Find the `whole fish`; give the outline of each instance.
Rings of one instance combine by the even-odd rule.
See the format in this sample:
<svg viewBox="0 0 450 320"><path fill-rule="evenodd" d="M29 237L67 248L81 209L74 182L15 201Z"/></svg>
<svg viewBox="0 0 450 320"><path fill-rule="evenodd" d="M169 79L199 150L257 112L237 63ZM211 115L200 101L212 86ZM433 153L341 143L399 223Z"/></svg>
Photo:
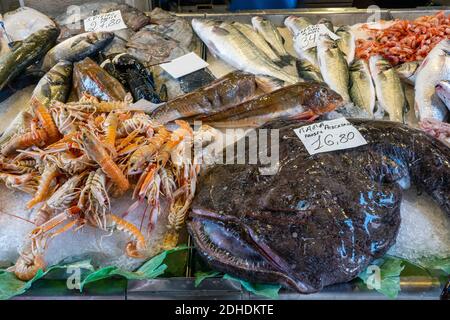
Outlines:
<svg viewBox="0 0 450 320"><path fill-rule="evenodd" d="M421 63L421 61L413 61L409 62L406 62L396 66L395 69L397 73L402 80L408 84L414 85L417 73L416 73Z"/></svg>
<svg viewBox="0 0 450 320"><path fill-rule="evenodd" d="M88 32L70 38L60 43L50 50L46 55L43 62L42 69L46 71L50 70L55 64L62 60L73 62L81 61L85 58L93 55L101 50L113 40L114 34L110 32Z"/></svg>
<svg viewBox="0 0 450 320"><path fill-rule="evenodd" d="M328 36L321 36L318 43L317 50L317 55L320 69L323 79L331 88L341 95L345 102L350 102L350 97L348 92L349 82L349 74L348 65L344 55L338 47L335 41L334 41Z"/></svg>
<svg viewBox="0 0 450 320"><path fill-rule="evenodd" d="M279 33L277 28L273 25L271 21L263 18L259 16L254 16L251 20L253 27L265 40L273 49L283 61L288 62L292 60L291 56L286 50L284 46L284 40L280 33Z"/></svg>
<svg viewBox="0 0 450 320"><path fill-rule="evenodd" d="M232 25L236 28L246 37L262 52L267 55L268 58L281 67L285 65L280 56L273 50L262 36L253 29L250 25L237 22L233 22Z"/></svg>
<svg viewBox="0 0 450 320"><path fill-rule="evenodd" d="M430 52L418 69L415 84L415 106L416 116L421 120L428 118L433 118L437 120L442 121L447 117L448 111L443 102L439 99L435 93L435 86L442 80L450 80L450 39L445 39L438 43Z"/></svg>
<svg viewBox="0 0 450 320"><path fill-rule="evenodd" d="M43 76L36 86L32 94L32 99L36 99L42 104L48 106L50 101L54 100L62 102L66 102L67 97L71 89L73 65L71 62L63 61L58 63Z"/></svg>
<svg viewBox="0 0 450 320"><path fill-rule="evenodd" d="M448 80L442 80L444 81L440 81L436 87L436 92L439 97L442 101L447 107L450 111L450 81Z"/></svg>
<svg viewBox="0 0 450 320"><path fill-rule="evenodd" d="M314 293L332 284L345 283L354 279L376 259L383 257L395 243L401 223L400 207L403 193L397 181L409 180L432 197L435 203L450 217L450 148L419 130L395 122L352 119L348 121L359 130L368 143L356 148L310 155L294 130L302 128L310 123L286 122L281 121L269 124L263 128L270 132L278 129L277 158L267 158L268 154L274 152L273 145L266 142L268 134L257 130L247 137L235 143L233 150L244 149L244 153L236 153L224 164L215 164L202 173L198 181L196 195L192 204L187 226L198 253L209 266L215 270L250 282L277 283L302 293ZM268 166L274 168L275 174L268 175L260 171ZM258 145L258 162L245 161L255 156Z"/></svg>
<svg viewBox="0 0 450 320"><path fill-rule="evenodd" d="M147 65L153 65L163 63L179 57L188 53L189 53L189 49L182 46L179 42L168 36L145 28L144 28L132 36L126 45L128 53L135 57Z"/></svg>
<svg viewBox="0 0 450 320"><path fill-rule="evenodd" d="M4 26L10 40L14 42L23 40L27 38L36 32L45 28L57 28L56 24L51 18L44 14L32 8L26 7L20 7L13 11L8 12L3 15L3 20Z"/></svg>
<svg viewBox="0 0 450 320"><path fill-rule="evenodd" d="M87 93L104 101L124 101L127 95L127 94L121 83L89 58L85 58L85 59L74 64L73 77L73 85L79 100L83 95L83 93Z"/></svg>
<svg viewBox="0 0 450 320"><path fill-rule="evenodd" d="M394 68L390 64L389 62L380 56L372 56L369 60L369 67L375 87L377 100L381 108L387 112L390 120L400 122L404 121L404 115L406 112L408 107L403 87L401 81Z"/></svg>
<svg viewBox="0 0 450 320"><path fill-rule="evenodd" d="M364 109L373 117L373 113L374 111L376 98L375 89L367 62L361 59L357 59L351 64L349 68L350 76L350 84L349 93L352 101L356 105Z"/></svg>
<svg viewBox="0 0 450 320"><path fill-rule="evenodd" d="M336 30L336 34L341 38L337 39L336 42L339 48L344 54L346 58L348 64L352 63L355 57L356 45L355 37L349 26L341 26Z"/></svg>
<svg viewBox="0 0 450 320"><path fill-rule="evenodd" d="M317 58L317 48L313 47L308 49L303 49L303 48L300 42L297 38L298 33L303 29L307 27L312 25L312 23L306 19L302 17L290 16L285 19L284 24L289 30L292 34L294 38L294 49L300 59L308 60L311 64L318 67L319 66Z"/></svg>
<svg viewBox="0 0 450 320"><path fill-rule="evenodd" d="M262 95L256 98L242 103L227 110L208 117L201 118L202 121L214 127L258 127L268 122L279 119L283 120L294 119L299 119L312 120L325 113L335 110L343 105L343 100L339 95L324 84L313 82L302 82L293 85L284 87L273 92Z"/></svg>
<svg viewBox="0 0 450 320"><path fill-rule="evenodd" d="M216 80L210 84L190 93L181 96L171 100L157 109L151 114L151 118L157 123L164 124L177 119L185 118L189 118L201 115L207 115L222 112L254 95L256 90L256 80L254 75L240 71L236 71L228 74L223 77Z"/></svg>
<svg viewBox="0 0 450 320"><path fill-rule="evenodd" d="M296 62L297 66L297 70L300 78L301 78L306 81L313 81L322 82L324 81L319 68L311 64L308 60L298 59Z"/></svg>
<svg viewBox="0 0 450 320"><path fill-rule="evenodd" d="M11 51L5 54L0 57L0 91L4 88L7 83L22 73L29 66L41 58L54 44L59 34L59 30L52 27L42 29L31 35L23 41L17 42L11 50Z"/></svg>
<svg viewBox="0 0 450 320"><path fill-rule="evenodd" d="M295 83L299 81L298 77L291 75L284 71L277 66L258 50L255 50L255 46L233 26L227 23L219 23L211 20L203 19L193 19L192 24L193 28L196 33L207 46L212 53L230 65L238 69L258 75L266 75L274 77L289 83Z"/></svg>

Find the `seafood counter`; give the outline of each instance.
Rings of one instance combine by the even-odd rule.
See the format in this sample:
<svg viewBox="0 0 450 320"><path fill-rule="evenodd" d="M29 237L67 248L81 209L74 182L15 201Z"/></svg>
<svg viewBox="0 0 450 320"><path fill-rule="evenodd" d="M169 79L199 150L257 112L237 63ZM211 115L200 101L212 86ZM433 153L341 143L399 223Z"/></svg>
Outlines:
<svg viewBox="0 0 450 320"><path fill-rule="evenodd" d="M98 280L107 280L112 291L124 285L129 298L173 297L173 292L184 298L202 297L201 291L222 297L317 298L396 298L439 298L450 271L450 13L436 10L380 11L380 20L373 21L365 11L336 9L225 14L176 15L157 8L147 14L127 5L104 2L81 5L79 14L50 17L27 6L0 16L0 132L0 299L21 295L35 283L44 284L61 270L82 269L79 290L95 288ZM167 66L194 53L209 65L174 78ZM119 14L123 27L92 30L87 20ZM341 130L338 135L323 135L318 130ZM67 290L56 294L77 295Z"/></svg>

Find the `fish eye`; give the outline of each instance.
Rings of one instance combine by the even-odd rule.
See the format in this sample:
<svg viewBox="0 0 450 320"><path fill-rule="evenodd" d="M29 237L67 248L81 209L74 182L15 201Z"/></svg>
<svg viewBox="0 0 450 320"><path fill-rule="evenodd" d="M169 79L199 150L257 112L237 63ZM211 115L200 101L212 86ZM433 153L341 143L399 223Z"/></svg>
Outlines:
<svg viewBox="0 0 450 320"><path fill-rule="evenodd" d="M296 209L299 210L304 211L302 210L307 210L310 206L309 202L306 200L302 200L298 201L298 202L296 206Z"/></svg>
<svg viewBox="0 0 450 320"><path fill-rule="evenodd" d="M322 94L326 94L327 93L327 89L323 87L323 88L320 89L320 93Z"/></svg>

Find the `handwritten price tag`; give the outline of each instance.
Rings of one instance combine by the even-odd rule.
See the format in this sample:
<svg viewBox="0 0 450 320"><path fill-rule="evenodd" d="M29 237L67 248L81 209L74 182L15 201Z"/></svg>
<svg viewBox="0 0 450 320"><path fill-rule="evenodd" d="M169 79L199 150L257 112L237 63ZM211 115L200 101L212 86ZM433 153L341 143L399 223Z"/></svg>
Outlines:
<svg viewBox="0 0 450 320"><path fill-rule="evenodd" d="M90 17L84 20L84 27L86 32L110 31L115 31L127 28L123 20L120 10L115 11Z"/></svg>
<svg viewBox="0 0 450 320"><path fill-rule="evenodd" d="M352 148L367 144L367 142L361 134L349 121L344 118L339 118L333 120L320 122L294 129L295 132L305 146L309 154L313 155L319 153L327 152Z"/></svg>
<svg viewBox="0 0 450 320"><path fill-rule="evenodd" d="M332 32L323 24L318 24L316 25L312 25L305 28L299 31L294 38L294 41L304 50L316 47L318 42L321 35L328 35L331 39L336 40L341 38Z"/></svg>

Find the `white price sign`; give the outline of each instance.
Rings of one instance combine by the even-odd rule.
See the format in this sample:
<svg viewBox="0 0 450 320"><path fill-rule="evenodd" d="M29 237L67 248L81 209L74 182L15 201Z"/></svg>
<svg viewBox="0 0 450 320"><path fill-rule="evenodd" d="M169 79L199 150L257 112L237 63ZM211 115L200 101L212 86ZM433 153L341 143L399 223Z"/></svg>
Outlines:
<svg viewBox="0 0 450 320"><path fill-rule="evenodd" d="M199 70L205 68L209 66L209 64L194 53L192 52L174 59L170 62L159 65L174 78L176 79Z"/></svg>
<svg viewBox="0 0 450 320"><path fill-rule="evenodd" d="M299 31L295 36L294 41L304 50L312 48L317 46L320 36L324 35L328 35L332 40L336 40L340 38L339 36L332 32L323 24L319 24L315 25L311 25Z"/></svg>
<svg viewBox="0 0 450 320"><path fill-rule="evenodd" d="M109 31L115 31L127 28L123 20L120 9L112 12L101 14L94 16L92 16L84 20L84 27L86 32Z"/></svg>
<svg viewBox="0 0 450 320"><path fill-rule="evenodd" d="M313 155L319 153L327 152L352 148L367 144L367 142L361 134L349 121L344 118L339 118L333 120L320 122L294 129L295 132L306 148L309 154Z"/></svg>

